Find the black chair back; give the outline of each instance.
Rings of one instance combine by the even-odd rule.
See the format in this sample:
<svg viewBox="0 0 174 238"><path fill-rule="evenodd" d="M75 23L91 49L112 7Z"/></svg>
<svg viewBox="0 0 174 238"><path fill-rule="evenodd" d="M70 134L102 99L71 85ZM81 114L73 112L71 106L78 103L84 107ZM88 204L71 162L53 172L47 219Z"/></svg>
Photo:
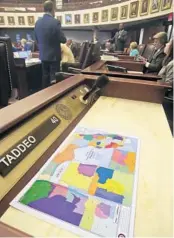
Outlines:
<svg viewBox="0 0 174 238"><path fill-rule="evenodd" d="M146 45L145 49L142 55L144 58L149 59L151 58L155 50L155 46L153 44L150 44Z"/></svg>
<svg viewBox="0 0 174 238"><path fill-rule="evenodd" d="M89 66L93 63L93 53L95 48L95 44L93 43L92 43L87 52L84 62L83 61L82 69L84 69Z"/></svg>
<svg viewBox="0 0 174 238"><path fill-rule="evenodd" d="M14 59L13 55L11 39L8 37L0 37L0 43L4 43L6 51L6 52L5 56L7 61L8 75L8 79L10 83L11 91L13 88L17 88L17 75L15 69Z"/></svg>
<svg viewBox="0 0 174 238"><path fill-rule="evenodd" d="M95 43L95 44L92 55L92 63L94 63L100 60L101 59L100 54L100 49L101 45L100 42L99 42Z"/></svg>
<svg viewBox="0 0 174 238"><path fill-rule="evenodd" d="M142 56L144 52L146 45L144 44L140 44L139 46L138 44L139 55L141 55Z"/></svg>
<svg viewBox="0 0 174 238"><path fill-rule="evenodd" d="M4 107L8 105L8 100L10 96L11 90L11 88L9 78L9 74L7 64L6 52L6 48L4 43L0 43L0 107Z"/></svg>
<svg viewBox="0 0 174 238"><path fill-rule="evenodd" d="M81 48L79 58L79 62L81 66L84 62L87 52L87 51L89 47L89 42L85 41L87 42L83 42Z"/></svg>

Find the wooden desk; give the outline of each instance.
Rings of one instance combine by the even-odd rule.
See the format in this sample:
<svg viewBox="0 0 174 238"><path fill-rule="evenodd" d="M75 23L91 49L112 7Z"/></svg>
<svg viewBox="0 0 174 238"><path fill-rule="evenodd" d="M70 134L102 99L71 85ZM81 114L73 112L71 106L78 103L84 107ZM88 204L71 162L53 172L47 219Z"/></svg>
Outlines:
<svg viewBox="0 0 174 238"><path fill-rule="evenodd" d="M20 93L21 92L22 92L22 96L19 98L23 98L29 95L30 94L40 90L42 86L42 68L40 60L35 59L25 60L21 58L16 58L15 60L15 64L20 80L19 84L21 87ZM28 92L23 93L24 89L24 87L27 87L27 90ZM25 77L25 81L26 82L22 83L24 80Z"/></svg>
<svg viewBox="0 0 174 238"><path fill-rule="evenodd" d="M122 78L121 79L111 78L109 83L102 93L103 96L101 96L91 109L90 106L81 104L72 112L78 116L74 120L66 122L68 126L58 138L58 132L56 130L47 140L44 140L38 151L35 151L35 156L28 157L28 162L32 167L28 168L26 159L16 167L14 174L21 174L20 179L15 185L14 177L10 173L4 184L8 185L12 182L14 186L0 202L0 213L2 216L0 221L32 236L38 237L78 237L57 226L51 225L34 217L19 211L9 206L9 203L35 174L67 136L74 127L82 119L82 121L79 123L82 126L99 128L109 132L125 134L129 136L136 136L139 137L141 141L141 149L140 149L140 170L139 171L136 218L135 218L135 237L145 236L171 236L172 233L172 136L161 104L165 88L169 86L155 82L149 82L150 81L126 80ZM48 118L48 112L46 106L48 104L53 111L55 108L53 104L61 96L61 100L64 100L65 93L72 93L71 91L78 87L76 87L84 84L89 86L98 76L77 75L37 93L4 109L0 112L0 129L3 134L5 131L10 129L10 127L19 126L20 121L25 120L21 128L22 131L26 129L30 132L34 123L33 117L38 116L38 118L35 118L35 123L42 123L43 119ZM4 145L2 149L7 148L11 143L13 143L16 136L22 137L21 133L12 133L11 141L6 140L6 147ZM48 142L50 143L50 147L42 154L41 147L48 148ZM167 162L165 164L165 176L162 176L164 172L164 158L167 157ZM37 156L40 158L33 165L31 160L37 159ZM1 186L6 190L7 186ZM42 154L41 157L38 156L38 153ZM71 100L71 97L68 96L68 100ZM166 205L162 206L161 201ZM29 121L27 122L27 117L29 117Z"/></svg>
<svg viewBox="0 0 174 238"><path fill-rule="evenodd" d="M134 71L143 72L144 67L144 63L142 62L133 61L125 60L120 60L116 61L106 61L106 64L110 64L110 65L123 67L130 71Z"/></svg>
<svg viewBox="0 0 174 238"><path fill-rule="evenodd" d="M111 52L103 51L101 52L105 55L109 55L117 57L123 55L124 56L128 56L129 54L128 53L120 52L116 51L118 52Z"/></svg>
<svg viewBox="0 0 174 238"><path fill-rule="evenodd" d="M136 58L134 56L124 55L119 55L117 56L119 60L132 61L136 61L134 59Z"/></svg>
<svg viewBox="0 0 174 238"><path fill-rule="evenodd" d="M105 74L112 77L120 77L132 79L146 80L151 81L156 81L162 79L159 76L151 74L142 74L138 72L136 74L135 72L133 73L130 72L126 73L110 71L109 72L106 66L106 63L109 61L102 61L102 60L95 63L83 70L82 71L83 74L94 75L100 75Z"/></svg>
<svg viewBox="0 0 174 238"><path fill-rule="evenodd" d="M172 138L162 106L159 104L115 98L101 97L81 121L79 125L87 127L92 127L102 129L112 133L116 132L125 134L131 136L135 136L139 137L141 141L139 178L138 185L136 211L134 237L172 237L172 219L172 183L173 179L172 174L173 163L172 154ZM41 236L46 237L77 237L77 236L64 230L58 226L54 226L36 218L10 207L5 214L1 217L1 221L9 225L21 230L29 235L37 237ZM164 167L164 161L166 157L167 159Z"/></svg>

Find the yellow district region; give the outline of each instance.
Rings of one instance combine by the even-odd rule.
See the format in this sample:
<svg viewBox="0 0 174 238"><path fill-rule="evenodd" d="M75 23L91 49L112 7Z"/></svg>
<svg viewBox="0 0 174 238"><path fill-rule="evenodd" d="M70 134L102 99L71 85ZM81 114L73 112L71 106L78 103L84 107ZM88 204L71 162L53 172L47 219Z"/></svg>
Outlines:
<svg viewBox="0 0 174 238"><path fill-rule="evenodd" d="M134 172L135 168L135 164L136 154L133 152L128 152L126 159L124 161L127 166L128 166L129 172Z"/></svg>
<svg viewBox="0 0 174 238"><path fill-rule="evenodd" d="M60 182L60 183L63 182L70 186L71 186L88 191L88 189L91 183L92 179L91 177L88 177L81 174L79 174L78 169L79 163L70 163L65 171L61 177Z"/></svg>
<svg viewBox="0 0 174 238"><path fill-rule="evenodd" d="M98 174L95 174L92 179L88 192L88 194L93 195L95 195L96 190L98 186L98 182L99 178Z"/></svg>
<svg viewBox="0 0 174 238"><path fill-rule="evenodd" d="M82 228L90 231L92 227L94 218L95 210L97 206L100 203L96 200L94 200L89 198L85 204L85 210L80 224L80 228Z"/></svg>
<svg viewBox="0 0 174 238"><path fill-rule="evenodd" d="M107 179L105 183L103 184L98 183L98 186L99 188L107 190L107 192L111 192L119 195L124 195L124 191L125 191L124 185L123 185L120 183L112 179Z"/></svg>
<svg viewBox="0 0 174 238"><path fill-rule="evenodd" d="M75 134L75 138L78 139L82 139L83 137L83 135L77 134Z"/></svg>

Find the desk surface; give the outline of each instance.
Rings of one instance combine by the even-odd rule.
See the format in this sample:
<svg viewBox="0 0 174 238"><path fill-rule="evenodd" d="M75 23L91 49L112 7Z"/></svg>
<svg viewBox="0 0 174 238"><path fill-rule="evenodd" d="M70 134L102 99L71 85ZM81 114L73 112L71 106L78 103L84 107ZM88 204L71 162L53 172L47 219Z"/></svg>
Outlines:
<svg viewBox="0 0 174 238"><path fill-rule="evenodd" d="M140 163L137 199L135 227L135 237L172 237L172 203L173 199L172 194L172 182L173 178L172 173L172 137L162 105L153 103L141 102L116 98L101 97L84 117L80 123L81 126L87 126L105 130L109 132L123 133L129 136L135 136L139 137L141 141L140 154ZM49 237L53 236L60 237L78 237L58 227L56 227L10 207L4 215L2 216L1 221L33 236L45 236Z"/></svg>

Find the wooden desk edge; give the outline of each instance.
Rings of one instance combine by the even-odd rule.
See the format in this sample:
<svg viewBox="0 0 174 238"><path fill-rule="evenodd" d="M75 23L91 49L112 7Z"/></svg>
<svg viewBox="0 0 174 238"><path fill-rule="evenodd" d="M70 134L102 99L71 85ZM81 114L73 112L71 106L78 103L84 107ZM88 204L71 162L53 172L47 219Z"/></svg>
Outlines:
<svg viewBox="0 0 174 238"><path fill-rule="evenodd" d="M46 105L50 102L61 96L69 90L83 82L85 77L84 75L77 75L69 78L64 81L63 81L45 89L40 91L37 93L25 98L24 99L17 102L16 103L4 108L0 111L0 134L6 130L13 126L30 115Z"/></svg>
<svg viewBox="0 0 174 238"><path fill-rule="evenodd" d="M131 75L126 73L121 73L113 71L107 71L99 69L108 61L101 60L96 62L95 63L88 67L83 70L82 71L83 74L87 74L96 75L104 74L108 75L107 74L111 77L113 76L116 77L114 76L126 77ZM160 80L161 78L160 76L151 74L148 74L149 78L151 78L155 80ZM133 77L135 76L135 78L141 77L145 78L145 75L144 74L140 74L136 73L138 74L134 74L130 76Z"/></svg>
<svg viewBox="0 0 174 238"><path fill-rule="evenodd" d="M122 78L116 77L118 78L114 77L109 77L109 79L111 82L115 82L128 84L143 85L152 86L160 88L171 88L173 87L167 84L168 83L163 83L151 81L145 80L137 80L131 79L127 80L127 78L124 78L120 77ZM85 74L85 79L91 80L95 80L99 77L96 75L89 75Z"/></svg>
<svg viewBox="0 0 174 238"><path fill-rule="evenodd" d="M4 223L0 222L0 237L33 237L21 231L17 230L17 229L10 226Z"/></svg>
<svg viewBox="0 0 174 238"><path fill-rule="evenodd" d="M71 77L57 84L43 90L20 101L5 108L0 111L0 119L1 117L0 126L0 134L11 127L18 123L20 121L31 115L33 113L40 109L52 101L61 96L69 90L77 86L81 83L86 80L95 80L99 77L98 76L90 75L84 75L80 74ZM162 83L148 81L142 80L128 80L125 78L119 78L109 77L111 83L112 82L116 82L120 84L130 85L134 84L135 86L142 85L150 87L158 88L160 89L171 88L169 85Z"/></svg>

